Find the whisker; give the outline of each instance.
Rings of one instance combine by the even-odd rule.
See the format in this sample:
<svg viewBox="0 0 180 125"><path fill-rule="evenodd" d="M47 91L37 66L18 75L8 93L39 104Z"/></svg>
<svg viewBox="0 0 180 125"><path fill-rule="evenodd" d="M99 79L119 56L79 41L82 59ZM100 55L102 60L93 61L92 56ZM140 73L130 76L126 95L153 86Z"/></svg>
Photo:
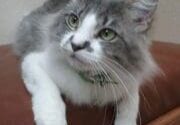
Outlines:
<svg viewBox="0 0 180 125"><path fill-rule="evenodd" d="M112 91L112 92L114 96L115 103L117 106L117 99L118 101L116 94L114 86L111 84L110 84ZM98 65L102 70L102 71L109 80L110 82L111 80L111 79L107 73L106 72L104 68L102 67L104 66ZM115 107L114 109L114 113L112 114L115 114ZM109 67L112 71L114 69L112 69ZM113 123L113 118L112 121ZM89 55L88 57L90 57ZM99 64L98 62L97 64ZM101 61L101 63L102 63L102 62Z"/></svg>
<svg viewBox="0 0 180 125"><path fill-rule="evenodd" d="M110 77L106 71L107 71L113 74L114 77L115 75L115 78L119 81L120 85L124 88L126 93L127 93L128 97L131 98L133 104L134 102L135 104L135 100L131 94L126 86L126 85L122 79L120 78L120 74L124 75L128 75L130 79L136 82L137 82L134 76L129 72L122 66L115 61L110 59L106 57L107 58L103 58L103 60L98 60L95 56L93 57L89 54L86 53L86 57L83 58L87 59L88 56L88 61L89 60L96 62L96 63L98 67L99 68L95 68L98 70L100 69L97 69L100 68L101 69L103 73L106 77L108 79L111 81L111 78L108 77ZM112 90L113 96L114 96L116 105L117 105L117 99L116 94L117 94L115 89L113 85L111 83L110 85ZM122 70L125 72L120 71ZM116 86L119 87L121 86Z"/></svg>
<svg viewBox="0 0 180 125"><path fill-rule="evenodd" d="M98 65L102 68L103 72L104 74L105 72L105 76L110 80L108 81L111 81L109 76L101 65ZM113 94L115 99L115 103L117 106L117 99L115 91L112 91ZM116 111L114 107L113 116L114 118L115 114ZM114 120L112 117L112 121L111 119L110 124L112 124ZM106 108L105 111L106 113ZM104 125L104 121L103 124ZM112 86L112 85L111 84L111 86ZM105 86L104 85L104 87L105 87ZM105 122L105 119L104 120Z"/></svg>

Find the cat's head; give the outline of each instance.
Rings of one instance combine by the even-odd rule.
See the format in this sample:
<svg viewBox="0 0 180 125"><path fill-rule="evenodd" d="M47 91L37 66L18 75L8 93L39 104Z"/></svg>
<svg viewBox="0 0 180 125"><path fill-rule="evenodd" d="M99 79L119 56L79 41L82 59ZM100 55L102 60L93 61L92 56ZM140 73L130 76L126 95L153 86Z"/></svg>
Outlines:
<svg viewBox="0 0 180 125"><path fill-rule="evenodd" d="M51 29L52 40L57 42L59 47L62 51L68 62L71 66L77 70L84 71L91 71L95 69L101 70L105 70L110 71L118 68L125 72L135 73L144 70L144 68L153 64L149 53L147 40L146 39L146 34L152 20L152 16L156 8L158 0L136 0L132 1L128 0L71 0L67 5L61 12L60 16L56 19Z"/></svg>

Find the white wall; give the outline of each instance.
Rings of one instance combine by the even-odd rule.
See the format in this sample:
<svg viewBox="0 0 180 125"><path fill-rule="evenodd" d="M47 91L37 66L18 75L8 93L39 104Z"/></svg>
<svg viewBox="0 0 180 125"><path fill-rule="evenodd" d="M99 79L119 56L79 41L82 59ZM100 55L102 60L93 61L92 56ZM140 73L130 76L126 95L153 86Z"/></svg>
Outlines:
<svg viewBox="0 0 180 125"><path fill-rule="evenodd" d="M23 15L27 14L31 10L36 7L43 3L44 0L0 0L0 43L3 44L12 41L12 37L14 33L14 30L16 26L18 21L22 19Z"/></svg>
<svg viewBox="0 0 180 125"><path fill-rule="evenodd" d="M180 43L180 0L160 0L160 1L157 13L157 18L155 21L153 31L153 39L161 41L170 42L176 42ZM17 23L22 17L23 15L28 13L29 11L38 6L45 0L0 0L0 44L10 42L12 38L12 35L14 32L15 27Z"/></svg>
<svg viewBox="0 0 180 125"><path fill-rule="evenodd" d="M173 42L180 43L180 0L160 0L159 6L157 12L156 19L154 23L153 33L153 37L156 41L157 40L168 42Z"/></svg>

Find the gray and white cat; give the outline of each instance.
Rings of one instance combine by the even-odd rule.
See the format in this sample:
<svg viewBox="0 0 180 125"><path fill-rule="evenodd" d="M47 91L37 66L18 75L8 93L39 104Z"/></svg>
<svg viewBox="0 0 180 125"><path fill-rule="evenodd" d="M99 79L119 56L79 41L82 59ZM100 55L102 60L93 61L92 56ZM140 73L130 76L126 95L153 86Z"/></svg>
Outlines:
<svg viewBox="0 0 180 125"><path fill-rule="evenodd" d="M138 112L139 97L138 92L139 87L143 80L151 78L156 70L156 65L153 60L149 51L149 42L147 39L147 32L152 21L153 14L156 8L158 0L73 0L48 0L40 7L25 17L19 26L17 34L17 39L13 46L14 46L15 52L21 57L22 61L21 67L22 69L22 76L26 87L32 96L32 102L35 121L37 125L66 125L66 107L61 96L62 93L75 104L82 104L103 106L109 103L114 103L117 108L115 123L115 125L136 125L136 120Z"/></svg>

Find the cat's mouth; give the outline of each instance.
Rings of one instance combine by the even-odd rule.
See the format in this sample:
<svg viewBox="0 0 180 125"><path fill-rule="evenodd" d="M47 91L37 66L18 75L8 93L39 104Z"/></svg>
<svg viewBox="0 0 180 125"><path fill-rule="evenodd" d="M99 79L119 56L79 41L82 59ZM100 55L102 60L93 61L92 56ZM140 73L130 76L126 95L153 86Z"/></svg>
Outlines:
<svg viewBox="0 0 180 125"><path fill-rule="evenodd" d="M69 56L68 61L68 62L70 65L71 66L75 69L79 71L89 71L93 69L93 68L90 62L86 59L85 59L81 56L75 53L73 53Z"/></svg>
<svg viewBox="0 0 180 125"><path fill-rule="evenodd" d="M110 79L110 76L111 76L108 72L104 73L105 72L97 68L99 67L96 67L96 68L89 62L87 62L87 60L83 58L79 58L82 57L75 54L73 54L69 57L72 59L71 66L73 66L73 69L74 67L82 79L84 79L84 80L89 82L93 84L100 84L102 86L106 84L110 84L109 83L113 84L117 84L117 82L116 82L112 79ZM108 75L109 77L105 76Z"/></svg>
<svg viewBox="0 0 180 125"><path fill-rule="evenodd" d="M76 63L80 63L84 64L85 62L78 56L76 56L78 55L74 53L70 55L70 57L72 60L78 62Z"/></svg>

